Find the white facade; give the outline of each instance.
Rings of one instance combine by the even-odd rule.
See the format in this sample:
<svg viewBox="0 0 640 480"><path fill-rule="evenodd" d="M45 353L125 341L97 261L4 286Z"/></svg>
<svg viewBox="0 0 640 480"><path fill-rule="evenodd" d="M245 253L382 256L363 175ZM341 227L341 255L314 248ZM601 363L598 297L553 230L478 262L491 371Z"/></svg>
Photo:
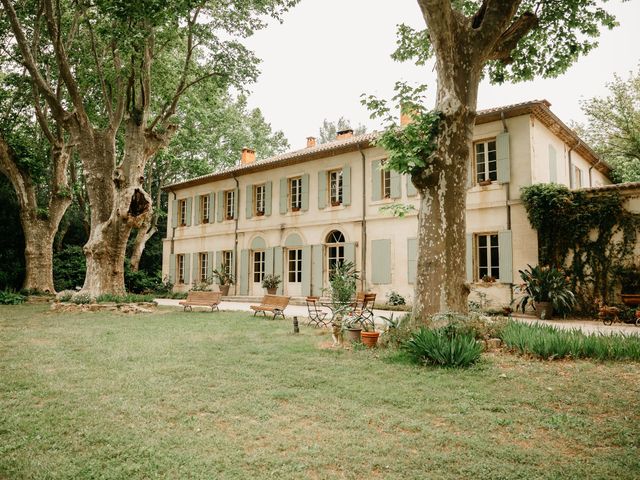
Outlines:
<svg viewBox="0 0 640 480"><path fill-rule="evenodd" d="M362 275L360 288L377 293L381 301L388 292L395 291L411 300L415 275L417 214L419 202L415 189L406 176L385 172L379 168L386 157L385 151L372 145L375 133L356 137L352 136L258 162L247 163L226 171L168 186L169 198L168 227L163 250L163 275L171 279L177 290L185 290L224 262L237 281L230 294L259 296L265 293L259 282L264 273L277 273L284 279L279 292L292 296L321 295L327 285L329 269L336 260L353 261ZM582 186L609 184L607 167L565 126L548 110L548 103L542 101L511 106L479 113L474 132L472 167L467 196L467 270L474 294L481 291L495 306L509 303L518 268L537 263L537 239L519 199L521 187L535 183L553 181L571 186L580 181ZM402 219L380 212L380 207L395 203L412 205L417 209ZM202 218L207 207L210 211L206 224ZM340 177L343 191L336 190ZM579 180L570 179L570 172L574 173Z"/></svg>

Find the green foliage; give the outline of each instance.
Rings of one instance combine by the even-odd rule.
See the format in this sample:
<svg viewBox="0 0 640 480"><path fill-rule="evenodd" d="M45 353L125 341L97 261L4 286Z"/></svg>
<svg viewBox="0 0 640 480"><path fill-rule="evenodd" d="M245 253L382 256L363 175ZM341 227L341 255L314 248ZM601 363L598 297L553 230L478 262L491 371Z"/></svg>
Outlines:
<svg viewBox="0 0 640 480"><path fill-rule="evenodd" d="M616 270L616 275L620 282L622 287L621 293L626 294L640 293L640 270L635 267L621 267Z"/></svg>
<svg viewBox="0 0 640 480"><path fill-rule="evenodd" d="M519 300L517 308L521 309L524 312L527 306L532 303L547 302L551 303L555 311L563 313L568 313L572 309L576 302L575 296L571 290L571 285L569 279L564 272L558 269L545 266L538 266L532 267L529 264L525 270L518 270L523 282L518 288L523 295Z"/></svg>
<svg viewBox="0 0 640 480"><path fill-rule="evenodd" d="M393 203L384 205L379 208L379 212L383 214L389 214L392 216L402 218L406 216L407 214L415 212L416 210L414 206L410 204L397 203Z"/></svg>
<svg viewBox="0 0 640 480"><path fill-rule="evenodd" d="M351 301L356 293L357 283L359 275L355 268L355 264L352 262L343 262L338 264L330 275L329 280L330 287L329 290L332 301L336 303L345 303Z"/></svg>
<svg viewBox="0 0 640 480"><path fill-rule="evenodd" d="M640 336L634 335L607 335L594 333L586 334L578 330L562 330L549 325L531 325L510 320L501 333L501 338L506 345L520 353L532 355L549 360L567 358L592 358L600 361L621 360L640 361Z"/></svg>
<svg viewBox="0 0 640 480"><path fill-rule="evenodd" d="M0 305L16 305L24 303L26 300L26 296L23 295L12 290L0 290Z"/></svg>
<svg viewBox="0 0 640 480"><path fill-rule="evenodd" d="M69 245L59 252L54 254L53 265L54 285L57 291L64 290L72 290L77 287L81 287L84 283L86 268L86 261L82 247L77 245Z"/></svg>
<svg viewBox="0 0 640 480"><path fill-rule="evenodd" d="M7 178L0 174L0 266L0 289L19 289L23 283L25 264L23 252L25 247L23 234L20 223L19 212L19 208L14 190Z"/></svg>
<svg viewBox="0 0 640 480"><path fill-rule="evenodd" d="M640 215L631 213L624 208L622 197L615 192L596 194L589 194L584 191L571 191L565 186L553 184L536 184L522 189L522 198L530 223L538 231L539 259L541 264L561 268L570 260L567 271L571 279L571 289L577 296L582 308L588 310L592 309L595 299L599 297L609 304L618 281L615 274L617 268L626 265L633 252L640 223Z"/></svg>
<svg viewBox="0 0 640 480"><path fill-rule="evenodd" d="M234 280L232 274L228 272L224 265L220 265L219 269L214 269L212 273L216 279L219 285L230 285L234 284Z"/></svg>
<svg viewBox="0 0 640 480"><path fill-rule="evenodd" d="M404 344L404 348L415 361L443 367L465 368L471 366L479 360L482 350L482 345L471 334L460 333L454 329L446 327L431 329L422 327Z"/></svg>
<svg viewBox="0 0 640 480"><path fill-rule="evenodd" d="M119 304L126 303L153 302L155 296L152 294L128 294L122 295L102 294L96 298L96 303L115 303Z"/></svg>
<svg viewBox="0 0 640 480"><path fill-rule="evenodd" d="M405 305L406 303L405 299L402 295L395 291L390 291L392 292L387 293L387 303L392 306Z"/></svg>
<svg viewBox="0 0 640 480"><path fill-rule="evenodd" d="M73 296L76 292L77 291L71 290L62 290L56 294L56 300L62 302L69 302Z"/></svg>
<svg viewBox="0 0 640 480"><path fill-rule="evenodd" d="M72 295L71 300L72 303L80 305L81 304L88 304L92 303L94 299L93 298L89 293L81 292L77 292Z"/></svg>
<svg viewBox="0 0 640 480"><path fill-rule="evenodd" d="M264 276L262 283L262 287L265 288L269 289L274 288L278 288L279 286L282 282L280 275L270 274L268 274Z"/></svg>
<svg viewBox="0 0 640 480"><path fill-rule="evenodd" d="M412 117L412 122L403 126L398 125L394 113L386 100L382 100L372 95L361 94L361 102L371 113L371 118L381 118L386 126L376 141L377 145L385 149L389 155L384 167L405 174L417 174L427 168L431 162L431 156L435 150L435 139L438 133L441 118L439 113L434 111L427 111L424 106L424 92L427 88L425 84L414 88L402 82L396 82L394 89L395 94L392 98L393 104Z"/></svg>

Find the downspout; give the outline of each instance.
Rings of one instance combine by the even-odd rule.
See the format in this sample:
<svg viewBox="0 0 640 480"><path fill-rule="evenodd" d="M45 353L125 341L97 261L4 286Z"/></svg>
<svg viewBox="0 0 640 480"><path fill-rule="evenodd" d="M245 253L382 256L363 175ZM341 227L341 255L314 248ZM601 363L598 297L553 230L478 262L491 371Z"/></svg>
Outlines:
<svg viewBox="0 0 640 480"><path fill-rule="evenodd" d="M367 233L366 230L366 160L365 155L361 148L360 143L358 143L358 150L361 156L362 174L362 206L361 229L361 285L362 291L367 292L366 269Z"/></svg>
<svg viewBox="0 0 640 480"><path fill-rule="evenodd" d="M237 297L238 293L238 279L237 274L238 268L238 264L240 260L238 256L238 226L240 211L239 213L240 207L240 194L239 183L237 178L234 174L233 176L236 186L236 195L235 202L238 207L237 210L239 211L234 211L234 245L233 258L234 258L233 265L234 293Z"/></svg>
<svg viewBox="0 0 640 480"><path fill-rule="evenodd" d="M507 216L507 230L511 231L512 227L512 223L511 198L511 193L510 189L511 183L511 178L509 178L509 181L506 185L506 200L505 200ZM508 284L509 288L510 298L510 305L513 304L514 298L514 286L513 282ZM501 118L503 126L503 132L508 134L508 129L506 124L504 112L501 112ZM511 158L509 154L509 162L511 162ZM511 168L509 168L509 172L511 172ZM513 247L512 249L512 256L513 254ZM513 235L511 238L513 239Z"/></svg>
<svg viewBox="0 0 640 480"><path fill-rule="evenodd" d="M170 249L170 253L174 255L174 240L176 227L172 226L174 225L172 224L171 230L171 234L170 241L171 239ZM177 196L175 191L172 190L169 192L173 194L173 201L177 200ZM167 223L169 224L169 221L172 221L171 219L167 219L168 221ZM172 218L175 213L176 212L172 212Z"/></svg>
<svg viewBox="0 0 640 480"><path fill-rule="evenodd" d="M571 189L574 188L573 168L571 152L581 145L581 140L578 139L578 140L575 146L571 147L568 152L569 175L569 185Z"/></svg>
<svg viewBox="0 0 640 480"><path fill-rule="evenodd" d="M598 161L594 164L590 166L588 171L589 177L589 187L591 187L593 186L592 179L592 169L602 162L600 158L598 158Z"/></svg>

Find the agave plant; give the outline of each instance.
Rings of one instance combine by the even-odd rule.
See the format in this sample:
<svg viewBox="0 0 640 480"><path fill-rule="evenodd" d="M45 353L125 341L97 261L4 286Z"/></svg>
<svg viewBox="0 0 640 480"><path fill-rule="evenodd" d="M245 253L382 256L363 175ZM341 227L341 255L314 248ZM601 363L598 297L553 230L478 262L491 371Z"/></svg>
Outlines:
<svg viewBox="0 0 640 480"><path fill-rule="evenodd" d="M532 302L538 303L545 302L551 303L555 311L567 312L571 310L576 302L575 294L571 291L569 280L561 270L547 266L535 266L527 265L528 268L524 270L519 270L523 283L518 288L523 295L518 301L517 309L522 309L523 313L527 305Z"/></svg>

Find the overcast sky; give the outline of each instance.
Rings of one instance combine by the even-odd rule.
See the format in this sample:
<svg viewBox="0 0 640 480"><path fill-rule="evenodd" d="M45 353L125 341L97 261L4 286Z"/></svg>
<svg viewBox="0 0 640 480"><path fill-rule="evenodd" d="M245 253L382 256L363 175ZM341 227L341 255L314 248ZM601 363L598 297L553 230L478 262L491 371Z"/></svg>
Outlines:
<svg viewBox="0 0 640 480"><path fill-rule="evenodd" d="M409 63L396 63L389 57L395 48L395 26L401 22L420 29L424 26L417 2L413 0L301 0L300 4L285 16L283 24L274 23L248 40L248 44L262 60L260 77L251 89L250 105L261 109L274 129L283 130L293 149L305 147L306 136L316 136L323 119L337 120L340 115L350 119L354 125L363 123L371 130L378 128L359 101L361 93L372 93L384 98L391 98L395 80L429 84L431 95L428 100L432 106L436 80L432 67L417 67ZM480 88L478 109L543 98L551 102L553 111L565 122L583 120L579 100L606 94L606 83L612 80L614 72L627 77L630 71L637 71L640 63L640 2L612 0L607 8L617 16L620 26L612 31L603 31L598 48L579 60L566 74L556 79L537 79L531 82L493 86L485 82Z"/></svg>

